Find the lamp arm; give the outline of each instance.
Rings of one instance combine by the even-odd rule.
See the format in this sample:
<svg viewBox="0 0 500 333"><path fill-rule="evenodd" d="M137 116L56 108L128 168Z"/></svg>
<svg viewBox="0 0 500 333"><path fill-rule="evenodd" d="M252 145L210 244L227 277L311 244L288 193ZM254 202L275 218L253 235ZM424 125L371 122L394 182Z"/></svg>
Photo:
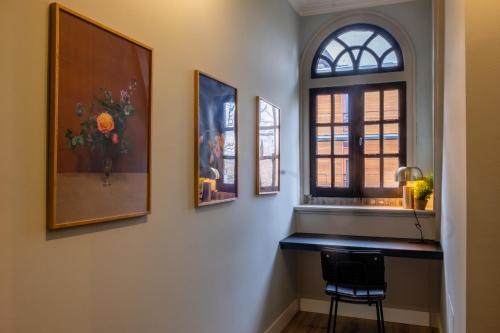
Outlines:
<svg viewBox="0 0 500 333"><path fill-rule="evenodd" d="M424 243L425 241L423 235L422 225L421 225L417 214L415 209L413 209L413 212L416 219L415 227L419 230L421 237L421 242Z"/></svg>

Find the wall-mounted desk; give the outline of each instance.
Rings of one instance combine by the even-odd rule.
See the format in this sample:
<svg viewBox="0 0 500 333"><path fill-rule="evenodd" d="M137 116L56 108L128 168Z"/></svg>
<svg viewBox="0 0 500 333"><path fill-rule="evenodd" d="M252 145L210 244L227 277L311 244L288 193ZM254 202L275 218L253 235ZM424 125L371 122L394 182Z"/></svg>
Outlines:
<svg viewBox="0 0 500 333"><path fill-rule="evenodd" d="M443 252L440 243L436 241L428 241L425 243L415 243L416 240L410 239L395 238L375 237L351 236L346 236L323 234L301 233L295 233L279 242L281 249L311 251L320 251L327 248L358 250L379 250L386 256L441 260L443 259Z"/></svg>

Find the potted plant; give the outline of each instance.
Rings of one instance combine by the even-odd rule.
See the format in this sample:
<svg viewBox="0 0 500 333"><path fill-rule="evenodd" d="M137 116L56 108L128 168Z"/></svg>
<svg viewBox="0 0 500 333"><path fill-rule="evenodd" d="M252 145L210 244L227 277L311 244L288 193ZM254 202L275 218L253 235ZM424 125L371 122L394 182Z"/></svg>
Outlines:
<svg viewBox="0 0 500 333"><path fill-rule="evenodd" d="M414 189L414 206L416 210L425 210L428 201L433 192L434 184L433 176L429 176L422 178L424 179L415 182Z"/></svg>

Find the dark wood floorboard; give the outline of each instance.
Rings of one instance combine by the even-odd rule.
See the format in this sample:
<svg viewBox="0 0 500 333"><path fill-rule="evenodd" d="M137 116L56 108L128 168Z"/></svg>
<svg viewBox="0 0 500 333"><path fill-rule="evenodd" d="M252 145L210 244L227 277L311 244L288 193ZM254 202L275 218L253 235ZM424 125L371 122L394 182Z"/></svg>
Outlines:
<svg viewBox="0 0 500 333"><path fill-rule="evenodd" d="M328 321L328 315L305 312L298 312L286 328L281 333L326 333ZM377 333L377 321L345 317L338 317L336 333ZM397 323L385 322L386 333L437 333L437 331L427 327L402 324Z"/></svg>

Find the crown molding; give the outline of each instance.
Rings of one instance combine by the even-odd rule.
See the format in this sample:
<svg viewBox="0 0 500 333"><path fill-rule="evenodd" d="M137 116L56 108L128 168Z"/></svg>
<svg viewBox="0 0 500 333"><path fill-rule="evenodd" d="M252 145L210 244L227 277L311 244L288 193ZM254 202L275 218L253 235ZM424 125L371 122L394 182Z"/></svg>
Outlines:
<svg viewBox="0 0 500 333"><path fill-rule="evenodd" d="M293 9L301 16L307 16L323 14L364 8L387 5L415 1L417 0L355 0L357 1L349 0L288 0Z"/></svg>

